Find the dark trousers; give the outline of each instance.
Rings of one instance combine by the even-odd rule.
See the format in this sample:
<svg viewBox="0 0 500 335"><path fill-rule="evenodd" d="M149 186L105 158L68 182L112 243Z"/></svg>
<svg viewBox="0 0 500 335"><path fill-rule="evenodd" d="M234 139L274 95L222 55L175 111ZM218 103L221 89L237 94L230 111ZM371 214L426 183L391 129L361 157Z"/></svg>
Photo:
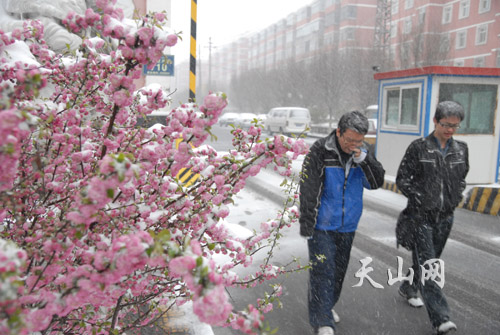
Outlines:
<svg viewBox="0 0 500 335"><path fill-rule="evenodd" d="M453 223L453 215L442 218L438 216L434 217L427 215L424 223L419 226L416 236L415 246L412 253L414 276L413 284L410 286L408 281L403 282L400 288L410 296L416 296L419 289L420 291L432 325L435 329L441 324L449 320L449 307L446 298L438 284L433 280L425 280L423 285L421 280L422 270L420 266L430 259L439 259L449 236Z"/></svg>
<svg viewBox="0 0 500 335"><path fill-rule="evenodd" d="M332 312L331 310L339 299L350 256L351 249L355 233L342 233L330 231L320 231L316 230L312 238L308 240L309 258L312 265L310 271L308 299L309 314L309 318L311 326L316 329L323 326L328 326L335 328Z"/></svg>

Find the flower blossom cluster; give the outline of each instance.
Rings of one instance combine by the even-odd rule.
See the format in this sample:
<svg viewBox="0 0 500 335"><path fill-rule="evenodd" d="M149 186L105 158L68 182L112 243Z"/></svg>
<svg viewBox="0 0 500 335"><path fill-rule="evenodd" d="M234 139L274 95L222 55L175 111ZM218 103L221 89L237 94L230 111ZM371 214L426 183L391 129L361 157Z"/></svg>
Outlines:
<svg viewBox="0 0 500 335"><path fill-rule="evenodd" d="M27 258L26 252L18 247L12 242L0 239L0 315L2 315L0 322L0 333L5 334L16 331L20 331L24 326L20 321L19 316L22 309L21 303L17 299L18 295L23 293L21 277L21 271Z"/></svg>
<svg viewBox="0 0 500 335"><path fill-rule="evenodd" d="M73 54L55 54L42 39L44 27L37 21L27 22L24 31L0 32L0 186L0 309L10 322L0 324L4 334L57 333L59 329L81 334L125 333L129 328L154 324L162 305L192 300L194 313L206 323L230 326L249 334L263 330L263 313L271 309L272 297L240 311L234 310L225 291L226 287L246 288L274 278L289 271L266 262L253 274L241 279L236 273L237 266L249 267L252 263L254 254L266 244L275 245L281 230L296 222L298 213L292 202L274 219L262 224L262 230L246 238L231 235L223 224L234 196L245 187L246 179L271 165L283 176L290 176L292 160L308 151L303 141L280 136L264 139L258 126L233 130L233 150L223 155L204 143L228 102L225 93L210 93L200 104L188 103L167 112L164 125L147 129L139 127L137 121L156 110L165 110L171 103L167 92L158 85L136 88L133 80L140 76L142 65L153 66L161 56L164 48L175 44L178 36L165 25L166 16L162 13L147 16L138 21L124 19L122 11L114 7L114 1L98 0L96 12L89 8L84 15L70 14L64 22L71 31L82 36L83 44ZM191 185L179 180L179 172L186 168L199 176ZM223 264L215 261L217 255L224 255L230 259ZM99 32L93 38L86 35L89 31Z"/></svg>

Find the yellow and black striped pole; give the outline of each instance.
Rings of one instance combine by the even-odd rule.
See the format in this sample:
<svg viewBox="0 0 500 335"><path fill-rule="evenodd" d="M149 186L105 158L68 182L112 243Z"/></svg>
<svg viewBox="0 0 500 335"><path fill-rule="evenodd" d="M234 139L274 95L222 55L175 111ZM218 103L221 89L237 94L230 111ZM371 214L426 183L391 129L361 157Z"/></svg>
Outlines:
<svg viewBox="0 0 500 335"><path fill-rule="evenodd" d="M191 0L191 28L190 51L190 66L189 89L190 87L189 96L189 100L194 103L196 96L196 35L197 13L197 0Z"/></svg>

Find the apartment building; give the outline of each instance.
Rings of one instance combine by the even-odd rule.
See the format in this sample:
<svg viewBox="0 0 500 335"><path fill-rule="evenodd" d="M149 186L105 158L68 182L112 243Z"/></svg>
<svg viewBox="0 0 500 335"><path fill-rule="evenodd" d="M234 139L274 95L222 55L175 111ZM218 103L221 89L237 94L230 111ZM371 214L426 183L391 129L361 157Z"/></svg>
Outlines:
<svg viewBox="0 0 500 335"><path fill-rule="evenodd" d="M494 0L316 0L294 12L266 28L243 37L229 45L218 48L212 60L212 65L223 70L219 84L228 83L230 77L252 69L271 71L287 64L308 63L321 53L343 52L374 53L378 48L383 50L383 58L389 65L389 69L400 69L432 65L479 67L500 67L500 1ZM234 53L234 58L231 63L226 63L226 53ZM377 34L388 34L388 39L381 39Z"/></svg>
<svg viewBox="0 0 500 335"><path fill-rule="evenodd" d="M391 53L394 57L396 70L412 66L441 65L454 66L479 67L500 67L500 1L492 0L453 0L449 1L437 0L394 0L391 4Z"/></svg>

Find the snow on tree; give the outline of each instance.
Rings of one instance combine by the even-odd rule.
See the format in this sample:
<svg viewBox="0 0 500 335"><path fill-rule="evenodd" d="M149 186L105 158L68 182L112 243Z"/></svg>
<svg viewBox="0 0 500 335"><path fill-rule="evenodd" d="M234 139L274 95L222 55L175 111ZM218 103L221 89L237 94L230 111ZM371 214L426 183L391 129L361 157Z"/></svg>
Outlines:
<svg viewBox="0 0 500 335"><path fill-rule="evenodd" d="M140 76L142 65L154 66L166 47L175 45L178 35L165 25L165 13L149 14L139 20L125 19L122 11L107 0L97 0L97 10L87 9L83 15L70 13L64 23L70 32L83 38L78 50L57 53L49 49L43 39L44 27L40 21L25 21L23 28L0 34L0 192L0 334L70 334L123 334L153 324L165 311L164 307L192 300L194 311L202 321L217 325L229 325L248 334L264 331L263 315L282 290L278 287L269 295L242 311L233 310L224 288L229 286L248 287L295 270L270 264L271 253L260 266L260 271L244 278L237 276L235 267L251 265L253 254L269 245L271 251L283 228L294 223L298 215L293 194L277 218L264 223L262 230L245 239L229 234L223 223L233 198L245 185L245 180L270 164L284 176L291 176L291 161L308 150L303 141L280 136L264 140L257 124L248 130L234 129L233 150L224 155L203 144L227 103L224 93L213 93L204 98L202 104L188 103L169 112L164 126L149 130L136 126L137 119L170 105L169 94L159 85L136 88L133 81ZM184 185L176 176L183 167L201 175L191 186ZM230 262L219 264L212 259L215 254L229 255Z"/></svg>

